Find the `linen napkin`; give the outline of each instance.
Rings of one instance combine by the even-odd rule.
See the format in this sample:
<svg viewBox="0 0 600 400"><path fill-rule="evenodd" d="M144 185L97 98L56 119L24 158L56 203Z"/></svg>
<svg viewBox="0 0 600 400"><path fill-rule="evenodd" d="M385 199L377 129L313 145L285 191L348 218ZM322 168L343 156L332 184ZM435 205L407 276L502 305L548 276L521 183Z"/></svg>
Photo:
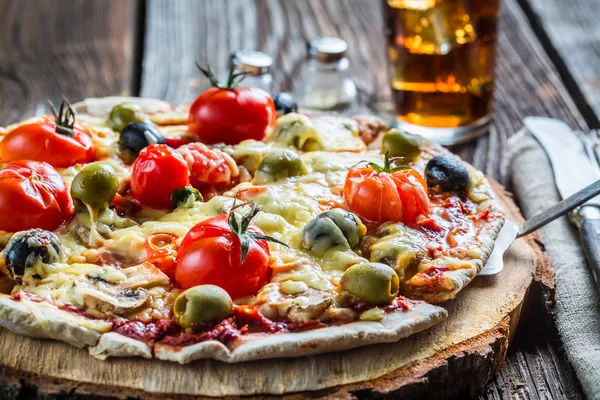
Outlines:
<svg viewBox="0 0 600 400"><path fill-rule="evenodd" d="M600 297L580 245L577 231L565 216L540 229L540 233L545 243L545 247L551 259L556 276L557 301L556 306L556 325L563 348L572 365L586 395L589 399L600 399ZM522 131L508 140L508 166L514 190L525 218L531 217L561 200L554 179L551 165L543 149L529 133Z"/></svg>

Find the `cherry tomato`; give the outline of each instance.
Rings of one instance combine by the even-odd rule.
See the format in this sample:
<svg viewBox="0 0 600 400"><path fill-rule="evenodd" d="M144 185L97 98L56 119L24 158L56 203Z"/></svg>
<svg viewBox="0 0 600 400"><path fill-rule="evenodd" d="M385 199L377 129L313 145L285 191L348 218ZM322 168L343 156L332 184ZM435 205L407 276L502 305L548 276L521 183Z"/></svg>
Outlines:
<svg viewBox="0 0 600 400"><path fill-rule="evenodd" d="M182 146L190 143L194 140L190 138L174 137L165 137L165 142L168 146L176 149Z"/></svg>
<svg viewBox="0 0 600 400"><path fill-rule="evenodd" d="M10 232L15 232L35 228L39 228L52 231L56 229L73 215L74 211L73 203L66 184L62 178L52 166L44 162L32 161L16 161L7 165L0 173L0 229Z"/></svg>
<svg viewBox="0 0 600 400"><path fill-rule="evenodd" d="M64 117L58 117L52 116L43 116L39 120L16 127L0 143L0 157L3 162L24 159L46 162L55 167L65 168L78 163L86 163L94 160L94 153L93 140L84 130L83 126L73 121L75 120L65 122Z"/></svg>
<svg viewBox="0 0 600 400"><path fill-rule="evenodd" d="M379 223L390 221L397 221L413 225L419 215L429 215L430 205L427 190L427 184L421 175L413 169L398 169L390 168L386 159L386 167L377 169L372 167L354 168L349 171L346 178L343 197L346 203L351 210L367 221Z"/></svg>
<svg viewBox="0 0 600 400"><path fill-rule="evenodd" d="M147 261L149 262L159 269L169 277L172 282L175 278L175 270L177 263L177 252L176 237L167 233L157 233L149 236L145 244L145 249L148 255Z"/></svg>
<svg viewBox="0 0 600 400"><path fill-rule="evenodd" d="M275 126L276 112L274 101L268 93L258 88L243 88L235 87L235 75L231 73L227 85L220 85L210 71L201 70L209 78L214 86L198 96L191 106L188 119L188 131L196 136L202 142L210 144L217 143L236 144L247 139L261 140L267 136Z"/></svg>
<svg viewBox="0 0 600 400"><path fill-rule="evenodd" d="M219 286L228 292L233 299L254 294L267 282L270 272L270 250L266 240L248 237L248 250L245 260L241 260L242 245L238 236L232 229L229 215L220 215L203 221L194 226L187 234L180 245L176 275L176 281L178 286L185 289L204 284L211 284ZM250 222L242 234L252 236L253 234L262 235L262 231ZM275 239L264 237L272 241Z"/></svg>
<svg viewBox="0 0 600 400"><path fill-rule="evenodd" d="M133 165L131 179L131 192L133 199L143 205L155 208L164 209L172 208L171 194L176 189L189 185L189 173L187 164L181 155L166 145L162 144L153 144L142 149Z"/></svg>
<svg viewBox="0 0 600 400"><path fill-rule="evenodd" d="M234 177L238 175L238 170L235 161L227 154L217 149L212 149L201 143L192 143L180 147L177 150L188 164L190 172L190 182L192 186L199 190L205 189L208 186L214 186L221 187L229 185Z"/></svg>

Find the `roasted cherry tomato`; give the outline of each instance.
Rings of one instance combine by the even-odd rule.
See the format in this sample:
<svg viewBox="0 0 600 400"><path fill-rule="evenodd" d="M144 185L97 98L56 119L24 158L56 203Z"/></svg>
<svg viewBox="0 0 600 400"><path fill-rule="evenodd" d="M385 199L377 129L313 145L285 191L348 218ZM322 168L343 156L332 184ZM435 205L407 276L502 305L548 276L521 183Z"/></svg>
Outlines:
<svg viewBox="0 0 600 400"><path fill-rule="evenodd" d="M347 175L344 188L344 199L351 210L367 221L379 223L390 221L397 221L413 225L419 215L428 215L430 208L426 182L420 174L411 168L401 166L395 168L391 166L389 157L386 153L385 163L383 167L370 162L367 167L351 168Z"/></svg>
<svg viewBox="0 0 600 400"><path fill-rule="evenodd" d="M0 143L0 157L4 162L23 159L47 162L55 167L65 168L78 163L86 163L94 160L94 150L92 138L85 132L83 126L75 122L75 114L68 102L64 101L57 113L53 107L54 116L44 116L34 122L28 123L17 127L6 135Z"/></svg>
<svg viewBox="0 0 600 400"><path fill-rule="evenodd" d="M181 155L166 145L162 144L156 144L148 146L141 150L138 157L133 165L131 179L131 192L133 199L137 200L140 204L154 208L167 209L172 209L171 193L176 189L189 185L189 173L187 164Z"/></svg>
<svg viewBox="0 0 600 400"><path fill-rule="evenodd" d="M233 299L254 294L267 282L270 271L270 252L267 240L283 244L275 239L263 235L263 233L251 220L261 209L253 208L251 212L242 218L232 212L228 215L222 215L207 219L194 226L187 234L180 245L176 273L176 283L181 288L186 289L199 285L210 284L218 286L226 290Z"/></svg>
<svg viewBox="0 0 600 400"><path fill-rule="evenodd" d="M201 143L190 143L177 149L189 166L190 174L190 184L194 187L200 190L204 189L208 186L224 187L230 184L233 178L238 175L238 170L235 161L227 154L217 149L212 149Z"/></svg>
<svg viewBox="0 0 600 400"><path fill-rule="evenodd" d="M149 236L145 244L145 249L148 255L147 262L149 262L166 274L172 281L175 279L175 270L177 263L177 252L176 237L167 233L156 233Z"/></svg>
<svg viewBox="0 0 600 400"><path fill-rule="evenodd" d="M35 228L39 228L51 231L57 228L72 216L74 208L67 186L62 178L52 166L44 162L32 161L16 161L7 165L0 173L0 229L11 232L15 232Z"/></svg>
<svg viewBox="0 0 600 400"><path fill-rule="evenodd" d="M199 95L191 106L188 119L188 131L196 136L199 141L210 144L217 143L236 144L247 139L262 140L274 128L276 117L276 111L274 101L268 93L258 88L242 88L236 87L236 78L240 75L231 73L226 85L221 85L216 79L210 70L200 69L209 79L213 87Z"/></svg>

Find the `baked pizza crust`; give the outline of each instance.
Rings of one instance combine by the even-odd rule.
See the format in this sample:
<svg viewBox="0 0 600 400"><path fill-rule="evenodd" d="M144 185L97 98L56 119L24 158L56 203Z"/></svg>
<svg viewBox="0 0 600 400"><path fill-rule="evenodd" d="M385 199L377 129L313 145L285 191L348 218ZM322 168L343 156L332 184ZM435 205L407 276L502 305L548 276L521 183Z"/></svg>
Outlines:
<svg viewBox="0 0 600 400"><path fill-rule="evenodd" d="M71 312L61 310L51 304L43 302L34 302L24 299L16 301L5 295L0 295L0 326L20 335L43 339L50 339L59 340L79 348L96 345L103 332L107 332L113 327L111 323L101 320L92 320Z"/></svg>
<svg viewBox="0 0 600 400"><path fill-rule="evenodd" d="M448 291L442 291L435 293L421 293L415 297L430 303L436 304L440 304L452 299L476 277L486 264L490 257L494 249L496 239L505 222L505 218L499 218L488 225L480 237L481 245L480 249L481 253L481 257L477 259L473 259L469 260L470 268L462 268L445 272L445 276L449 278L453 285L453 289ZM499 207L496 200L493 198L494 207ZM411 297L410 291L406 296Z"/></svg>
<svg viewBox="0 0 600 400"><path fill-rule="evenodd" d="M273 358L283 358L313 355L323 353L347 350L371 344L379 343L394 342L426 329L436 324L447 316L447 311L440 307L424 303L420 303L411 310L407 311L395 311L390 313L380 322L364 321L300 332L276 334L261 334L249 335L230 349L218 341L208 341L180 348L159 344L155 346L155 356L160 359L177 362L183 364L206 358L211 358L230 363Z"/></svg>
<svg viewBox="0 0 600 400"><path fill-rule="evenodd" d="M102 335L96 345L89 348L89 354L99 359L104 360L110 357L133 357L137 356L150 359L152 356L152 348L147 343L127 337L116 332L109 332Z"/></svg>
<svg viewBox="0 0 600 400"><path fill-rule="evenodd" d="M229 348L220 342L211 340L180 348L158 344L153 348L145 342L130 338L115 332L107 332L112 326L106 321L89 319L57 308L51 304L26 300L14 300L3 294L0 298L0 325L17 334L35 338L59 340L79 348L88 346L90 355L105 361L108 357L131 357L156 358L185 364L196 360L209 358L231 363L263 359L305 356L350 349L376 343L394 342L426 329L436 324L447 316L447 312L444 308L424 303L418 303L409 311L396 310L387 314L383 321L361 321L343 325L292 333L266 334L251 334L236 342Z"/></svg>

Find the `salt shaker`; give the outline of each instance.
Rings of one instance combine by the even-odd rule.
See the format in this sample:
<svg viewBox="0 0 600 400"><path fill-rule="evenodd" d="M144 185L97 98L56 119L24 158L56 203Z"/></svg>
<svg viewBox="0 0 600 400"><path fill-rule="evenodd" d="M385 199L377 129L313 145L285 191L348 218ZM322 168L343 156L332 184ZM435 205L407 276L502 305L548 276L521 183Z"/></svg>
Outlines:
<svg viewBox="0 0 600 400"><path fill-rule="evenodd" d="M356 85L348 75L349 61L345 54L349 45L343 40L336 37L320 37L308 42L308 58L302 66L299 76L294 85L294 96L301 109L346 112L351 113L354 107L357 92Z"/></svg>
<svg viewBox="0 0 600 400"><path fill-rule="evenodd" d="M269 93L271 92L272 77L269 71L273 61L271 57L264 53L253 50L242 50L236 52L231 55L231 61L233 68L240 72L247 72L246 76L239 82L239 86L244 87L256 87L264 90Z"/></svg>

